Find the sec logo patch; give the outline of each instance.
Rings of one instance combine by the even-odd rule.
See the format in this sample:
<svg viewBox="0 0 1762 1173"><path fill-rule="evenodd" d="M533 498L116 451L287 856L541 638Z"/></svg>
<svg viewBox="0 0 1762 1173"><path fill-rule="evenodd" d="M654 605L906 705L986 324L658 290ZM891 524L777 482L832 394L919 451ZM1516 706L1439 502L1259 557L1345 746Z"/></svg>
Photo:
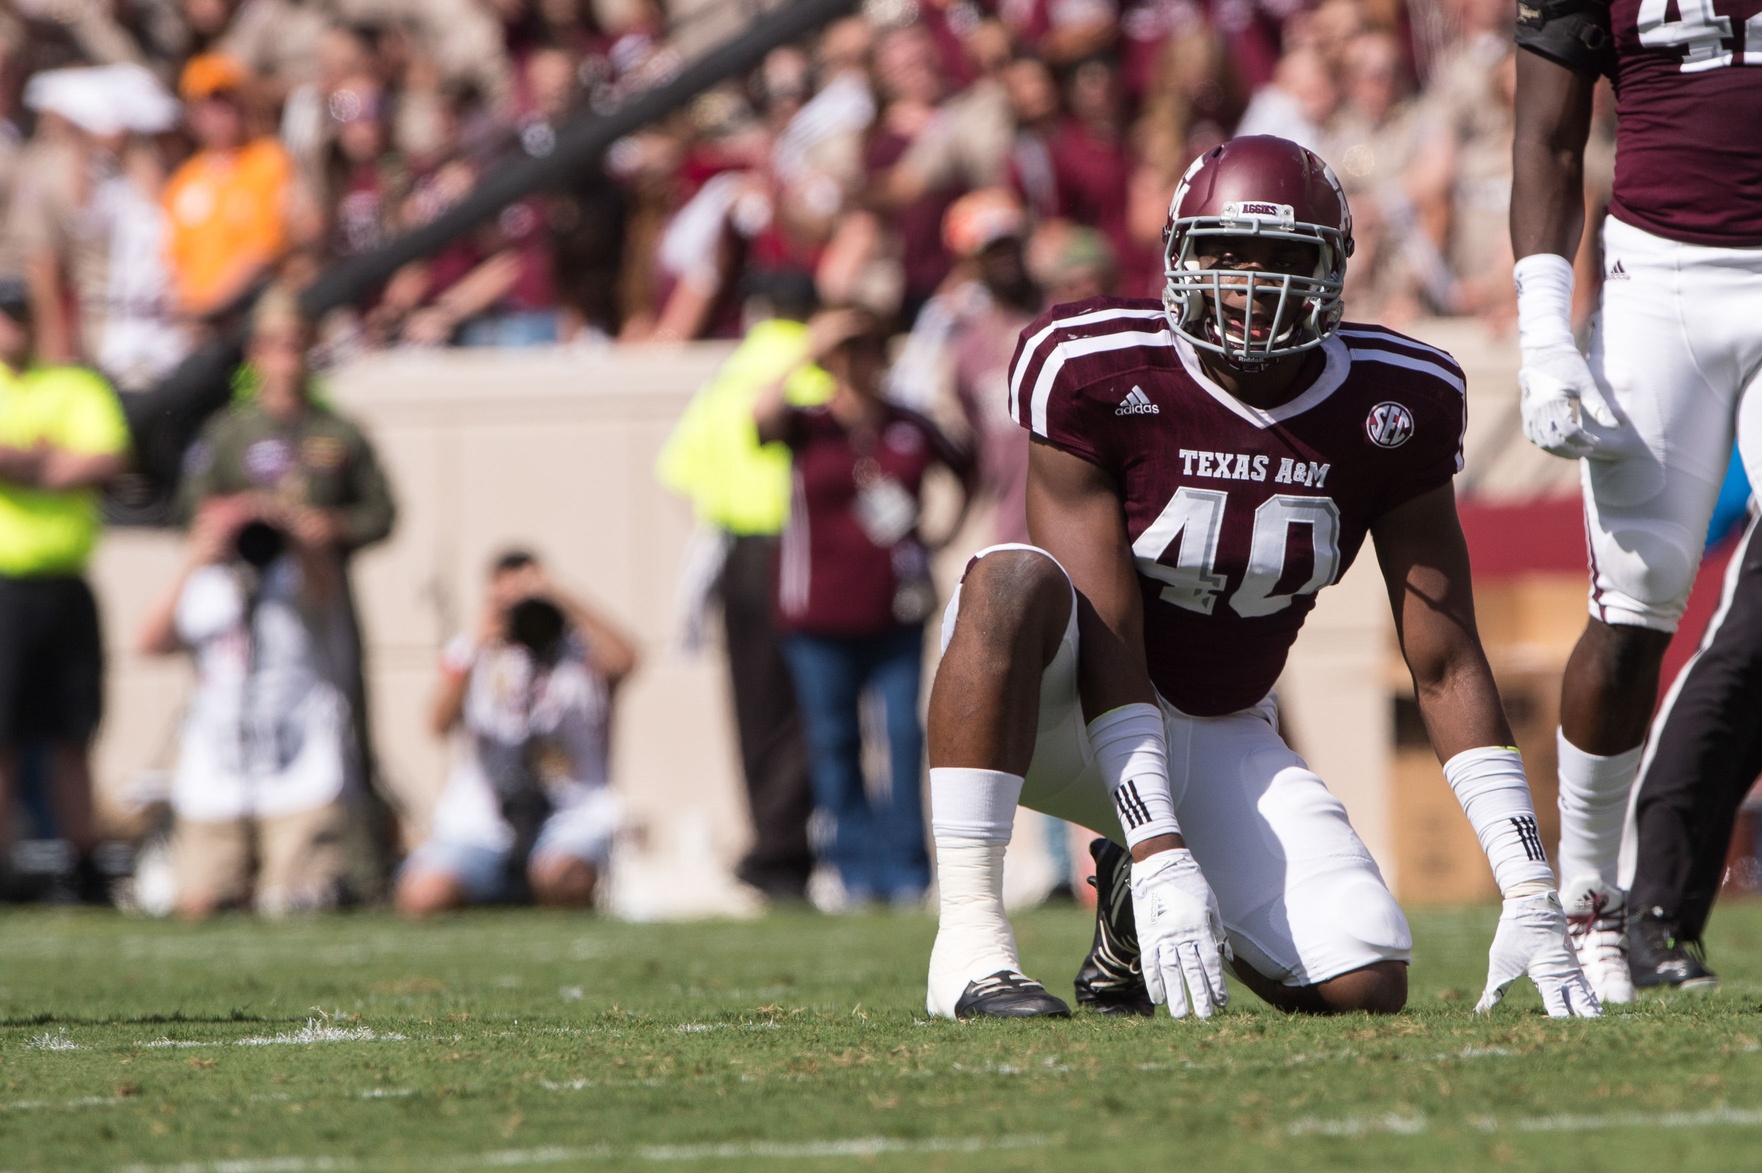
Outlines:
<svg viewBox="0 0 1762 1173"><path fill-rule="evenodd" d="M1405 443L1412 435L1415 429L1414 417L1408 408L1398 402L1386 401L1375 405L1368 414L1365 424L1366 435L1372 443L1385 448L1396 448Z"/></svg>

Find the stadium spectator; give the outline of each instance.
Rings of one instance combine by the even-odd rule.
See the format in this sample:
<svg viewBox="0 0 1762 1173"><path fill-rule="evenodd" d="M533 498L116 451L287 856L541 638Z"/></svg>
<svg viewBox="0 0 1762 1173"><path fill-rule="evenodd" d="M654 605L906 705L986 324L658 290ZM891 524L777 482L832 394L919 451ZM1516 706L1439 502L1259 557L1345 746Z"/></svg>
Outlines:
<svg viewBox="0 0 1762 1173"><path fill-rule="evenodd" d="M1409 99L1409 86L1400 43L1391 33L1373 29L1357 35L1344 49L1343 103L1327 127L1325 152L1353 206L1356 248L1347 279L1347 293L1357 317L1409 317L1415 311L1407 306L1413 294L1408 257L1419 229L1404 179L1421 148L1423 126L1415 103ZM1435 250L1420 254L1421 264L1437 264Z"/></svg>
<svg viewBox="0 0 1762 1173"><path fill-rule="evenodd" d="M619 818L618 800L610 785L608 756L615 691L637 664L636 648L618 627L585 603L558 588L533 554L511 550L495 560L477 629L457 636L442 653L440 682L431 709L431 727L438 737L458 733L453 766L434 814L432 835L408 859L397 882L396 905L406 915L423 916L481 902L528 898L552 906L588 907L606 868Z"/></svg>
<svg viewBox="0 0 1762 1173"><path fill-rule="evenodd" d="M291 243L309 238L315 229L311 200L299 189L288 153L272 138L252 136L242 92L251 77L236 60L217 54L197 56L183 69L179 90L188 105L189 128L200 148L172 174L162 198L172 226L167 248L182 308L199 316L226 307L265 275Z"/></svg>
<svg viewBox="0 0 1762 1173"><path fill-rule="evenodd" d="M1133 165L1126 140L1119 70L1113 60L1098 57L1082 62L1072 72L1066 90L1068 114L1051 145L1062 216L1099 229L1108 237L1122 270L1123 287L1133 290L1150 287L1160 269L1160 253L1142 246L1127 227Z"/></svg>
<svg viewBox="0 0 1762 1173"><path fill-rule="evenodd" d="M198 919L230 907L252 907L269 917L334 907L344 874L345 787L356 772L348 690L352 638L340 567L329 546L312 542L313 527L300 524L284 502L270 497L234 496L208 499L196 512L180 573L147 615L137 642L143 654L193 653L197 676L183 720L171 793L176 909L181 916Z"/></svg>
<svg viewBox="0 0 1762 1173"><path fill-rule="evenodd" d="M45 71L33 77L24 97L27 106L37 111L39 136L60 145L40 158L18 185L6 228L26 274L45 357L96 364L123 390L138 390L178 363L187 349L184 333L174 318L163 255L165 217L157 202L164 167L152 135L169 129L179 118L179 106L146 69L135 64Z"/></svg>
<svg viewBox="0 0 1762 1173"><path fill-rule="evenodd" d="M1029 276L1043 292L1043 305L1057 305L1113 294L1118 277L1117 263L1106 237L1096 230L1064 221L1051 221L1039 225L1030 240L1026 254Z"/></svg>
<svg viewBox="0 0 1762 1173"><path fill-rule="evenodd" d="M408 186L408 171L401 157L389 148L384 92L372 75L358 74L344 78L329 94L326 104L330 133L322 178L326 218L329 226L328 257L339 259L377 249L395 234L395 220Z"/></svg>
<svg viewBox="0 0 1762 1173"><path fill-rule="evenodd" d="M806 730L817 806L834 824L826 859L836 868L846 896L856 906L875 900L908 905L921 900L930 882L922 819L922 731L918 711L925 621L937 604L929 572L930 546L918 532L924 474L939 464L963 478L962 515L971 461L924 417L889 403L881 393L887 334L879 319L864 309L822 311L810 322L807 360L822 366L837 382L831 398L819 408L791 405L782 379L766 390L755 411L760 440L786 442L793 456L793 502L779 550L776 611ZM885 797L872 799L865 791L858 698L866 688L878 693L885 711L890 776Z"/></svg>
<svg viewBox="0 0 1762 1173"><path fill-rule="evenodd" d="M1300 44L1280 58L1272 83L1255 93L1235 130L1237 136L1274 134L1287 138L1313 150L1321 150L1325 146L1323 129L1339 102L1338 88L1326 59L1317 48Z"/></svg>
<svg viewBox="0 0 1762 1173"><path fill-rule="evenodd" d="M773 577L780 533L789 510L790 458L780 445L761 446L752 416L761 391L787 374L789 401L801 405L823 402L832 391L825 371L801 365L808 348L807 319L815 303L812 281L804 274L773 274L753 299L755 320L741 344L692 401L662 450L656 473L667 488L691 500L700 527L712 537L714 554L684 588L693 644L702 600L713 592L720 600L737 737L754 839L736 869L736 878L775 899L803 900L813 865L807 830L813 802L800 714L774 619Z"/></svg>
<svg viewBox="0 0 1762 1173"><path fill-rule="evenodd" d="M0 278L0 843L16 796L20 753L27 745L46 745L58 828L75 854L74 889L80 900L104 901L104 885L93 856L98 836L93 813L89 747L103 708L103 654L96 602L82 574L100 533L94 489L124 470L129 448L128 430L114 395L99 376L87 370L36 361L29 297L22 282Z"/></svg>
<svg viewBox="0 0 1762 1173"><path fill-rule="evenodd" d="M389 537L397 514L391 490L370 440L357 425L326 407L318 398L305 361L312 334L290 289L272 285L256 302L239 395L231 406L209 419L186 456L180 502L182 515L194 519L204 502L221 497L259 502L262 510L272 509L301 544L336 562L348 626L347 646L337 663L347 688L359 763L367 785L360 792L367 818L350 823L374 838L374 851L390 852L391 829L375 775L357 612L349 582L348 561L356 551ZM350 884L371 896L379 880L364 865L355 869ZM351 849L358 859L370 850L364 846Z"/></svg>
<svg viewBox="0 0 1762 1173"><path fill-rule="evenodd" d="M1413 196L1423 237L1443 258L1424 285L1434 310L1447 314L1478 314L1499 322L1509 321L1516 309L1507 225L1511 197L1516 51L1508 44L1481 69L1470 71L1464 59L1452 73L1448 87L1434 92L1421 113L1421 146L1407 172L1407 187Z"/></svg>
<svg viewBox="0 0 1762 1173"><path fill-rule="evenodd" d="M989 188L968 193L951 205L942 226L945 246L959 263L956 272L920 314L905 348L887 379L890 400L926 412L934 406L922 389L936 387L941 368L952 368L954 394L972 435L977 457L976 484L984 501L993 508L994 542L1026 541L1025 492L1028 441L1008 413L1007 369L1022 331L1040 311L1041 296L1028 273L1025 252L1030 222L1020 202L1007 189Z"/></svg>

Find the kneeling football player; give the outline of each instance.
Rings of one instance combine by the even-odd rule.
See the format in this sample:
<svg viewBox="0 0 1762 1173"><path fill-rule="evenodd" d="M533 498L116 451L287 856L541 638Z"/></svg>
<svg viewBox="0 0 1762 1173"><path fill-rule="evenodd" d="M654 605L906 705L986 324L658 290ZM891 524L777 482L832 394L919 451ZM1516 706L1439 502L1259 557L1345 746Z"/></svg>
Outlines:
<svg viewBox="0 0 1762 1173"><path fill-rule="evenodd" d="M1244 137L1209 152L1188 170L1170 206L1164 302L1104 298L1058 307L1024 330L1010 373L1011 411L1032 434L1027 513L1034 546L995 546L976 555L948 607L928 718L932 811L942 915L929 969L928 1011L946 1017L1068 1015L1067 1006L1023 974L1001 899L1002 862L1017 803L1117 835L1122 845L1100 851L1097 943L1078 980L1079 1001L1105 1011L1208 1016L1225 1003L1224 962L1261 998L1287 1011L1395 1013L1405 1004L1411 937L1404 917L1341 804L1280 737L1271 690L1318 589L1339 579L1371 535L1428 733L1505 895L1482 1009L1527 971L1553 1016L1600 1013L1567 942L1565 918L1538 834L1526 777L1475 630L1467 553L1452 497L1465 424L1464 375L1449 355L1386 329L1340 323L1342 278L1352 247L1350 212L1332 172L1311 152L1277 137Z"/></svg>

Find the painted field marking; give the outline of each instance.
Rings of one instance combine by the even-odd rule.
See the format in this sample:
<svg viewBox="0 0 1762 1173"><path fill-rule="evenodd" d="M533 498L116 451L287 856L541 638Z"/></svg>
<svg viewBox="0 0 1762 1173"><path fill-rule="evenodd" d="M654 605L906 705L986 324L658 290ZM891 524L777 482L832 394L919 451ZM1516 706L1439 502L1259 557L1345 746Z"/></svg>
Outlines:
<svg viewBox="0 0 1762 1173"><path fill-rule="evenodd" d="M1048 1148L1056 1139L1046 1135L1015 1135L998 1137L924 1138L861 1137L798 1142L744 1142L705 1144L572 1147L554 1146L421 1158L423 1167L433 1170L457 1170L625 1160L671 1163L712 1160L868 1158L901 1154L967 1154ZM159 1165L136 1164L118 1167L117 1173L355 1173L381 1163L370 1159L316 1156L232 1159Z"/></svg>
<svg viewBox="0 0 1762 1173"><path fill-rule="evenodd" d="M1762 1110L1721 1107L1697 1111L1656 1113L1564 1114L1501 1119L1489 1116L1472 1117L1465 1123L1472 1129L1488 1134L1518 1132L1547 1133L1591 1132L1627 1128L1700 1128L1712 1126L1762 1127ZM1286 1127L1289 1136L1358 1137L1373 1134L1412 1136L1428 1132L1432 1124L1424 1114L1385 1114L1324 1119L1305 1116Z"/></svg>

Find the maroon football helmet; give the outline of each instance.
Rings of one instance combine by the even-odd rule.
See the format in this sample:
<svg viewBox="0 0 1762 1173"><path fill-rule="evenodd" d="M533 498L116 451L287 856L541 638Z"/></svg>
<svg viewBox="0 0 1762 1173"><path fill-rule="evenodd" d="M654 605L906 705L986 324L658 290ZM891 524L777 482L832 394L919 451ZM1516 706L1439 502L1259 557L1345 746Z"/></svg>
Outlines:
<svg viewBox="0 0 1762 1173"><path fill-rule="evenodd" d="M1353 250L1351 218L1344 192L1330 168L1317 155L1294 142L1273 136L1250 136L1232 140L1204 154L1189 167L1172 198L1165 236L1165 308L1175 331L1197 346L1222 355L1233 364L1252 370L1319 344L1337 328L1343 309L1341 298L1346 262ZM1293 273L1250 269L1201 267L1202 240L1220 237L1249 237L1300 242L1316 246L1313 272ZM1242 309L1226 306L1225 295L1241 295ZM1256 319L1271 312L1270 322Z"/></svg>

